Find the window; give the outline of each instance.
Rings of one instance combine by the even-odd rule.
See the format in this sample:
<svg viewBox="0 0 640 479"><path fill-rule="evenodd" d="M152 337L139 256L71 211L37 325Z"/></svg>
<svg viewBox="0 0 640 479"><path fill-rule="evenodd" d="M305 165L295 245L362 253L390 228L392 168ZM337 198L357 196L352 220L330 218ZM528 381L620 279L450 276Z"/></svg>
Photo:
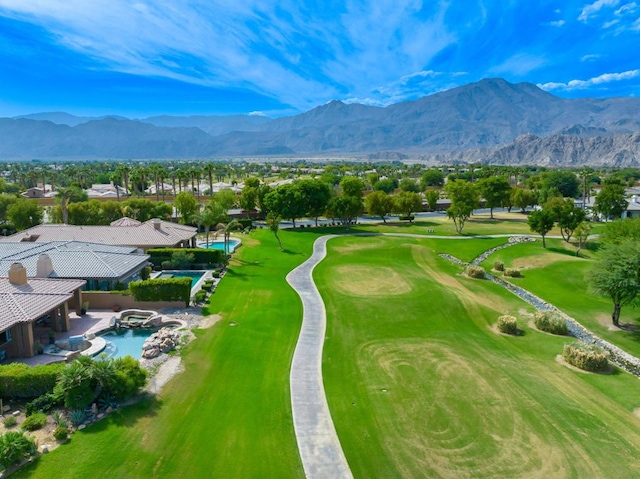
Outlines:
<svg viewBox="0 0 640 479"><path fill-rule="evenodd" d="M10 342L11 340L11 334L9 330L6 330L0 333L0 345L3 345Z"/></svg>

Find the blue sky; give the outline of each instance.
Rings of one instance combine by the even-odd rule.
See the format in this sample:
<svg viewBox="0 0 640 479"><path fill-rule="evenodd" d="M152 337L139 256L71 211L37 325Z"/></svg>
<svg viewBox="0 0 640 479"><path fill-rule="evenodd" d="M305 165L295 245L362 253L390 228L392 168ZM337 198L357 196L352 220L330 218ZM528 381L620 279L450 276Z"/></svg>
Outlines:
<svg viewBox="0 0 640 479"><path fill-rule="evenodd" d="M640 2L620 0L569 1L465 0L434 1L405 0L339 1L199 0L0 0L0 117L44 111L65 111L79 115L117 114L135 118L159 114L264 114L274 117L302 112L334 99L380 106L412 99L489 77L502 77L511 82L528 81L562 97L640 96Z"/></svg>

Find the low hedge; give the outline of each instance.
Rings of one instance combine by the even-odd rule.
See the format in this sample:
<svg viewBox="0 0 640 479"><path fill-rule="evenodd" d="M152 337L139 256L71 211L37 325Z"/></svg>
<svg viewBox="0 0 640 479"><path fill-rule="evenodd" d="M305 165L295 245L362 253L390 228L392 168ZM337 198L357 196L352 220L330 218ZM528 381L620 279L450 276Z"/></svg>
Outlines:
<svg viewBox="0 0 640 479"><path fill-rule="evenodd" d="M583 343L564 344L563 357L567 363L584 370L593 372L597 372L606 370L608 366L608 353L596 345Z"/></svg>
<svg viewBox="0 0 640 479"><path fill-rule="evenodd" d="M534 324L539 330L558 335L567 335L568 331L566 321L555 313L551 311L538 311L534 317Z"/></svg>
<svg viewBox="0 0 640 479"><path fill-rule="evenodd" d="M498 318L497 323L498 330L503 333L507 334L514 335L518 334L517 320L514 316L508 315L503 315Z"/></svg>
<svg viewBox="0 0 640 479"><path fill-rule="evenodd" d="M147 250L146 253L150 255L150 261L155 265L160 265L166 261L171 261L173 253L182 252L195 255L194 256L193 262L200 264L222 264L224 261L224 253L222 250L202 248L155 248Z"/></svg>
<svg viewBox="0 0 640 479"><path fill-rule="evenodd" d="M171 278L169 279L151 279L144 281L130 282L129 288L136 301L184 301L186 306L190 304L192 278Z"/></svg>
<svg viewBox="0 0 640 479"><path fill-rule="evenodd" d="M29 399L36 398L53 391L56 382L60 372L65 364L55 364L31 366L21 363L13 363L0 366L0 397L7 399Z"/></svg>

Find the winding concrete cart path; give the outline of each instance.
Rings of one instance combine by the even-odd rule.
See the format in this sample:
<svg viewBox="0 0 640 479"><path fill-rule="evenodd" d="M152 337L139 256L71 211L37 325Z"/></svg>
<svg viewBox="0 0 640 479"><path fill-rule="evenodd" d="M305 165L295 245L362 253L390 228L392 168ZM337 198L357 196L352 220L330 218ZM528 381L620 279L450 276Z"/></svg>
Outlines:
<svg viewBox="0 0 640 479"><path fill-rule="evenodd" d="M313 268L326 256L326 242L336 235L327 235L317 239L314 244L312 256L306 261L288 274L286 279L302 299L303 307L303 322L293 358L290 376L290 383L294 428L301 458L306 477L310 479L324 479L353 478L352 474L340 444L330 413L324 389L322 377L322 355L326 326L326 312L324 304L312 277Z"/></svg>

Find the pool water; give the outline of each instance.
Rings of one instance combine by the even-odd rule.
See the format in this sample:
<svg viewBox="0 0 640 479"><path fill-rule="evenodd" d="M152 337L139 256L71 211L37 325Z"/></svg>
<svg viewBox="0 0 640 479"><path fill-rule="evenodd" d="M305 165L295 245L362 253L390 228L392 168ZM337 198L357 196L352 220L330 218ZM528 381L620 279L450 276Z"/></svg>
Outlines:
<svg viewBox="0 0 640 479"><path fill-rule="evenodd" d="M105 349L103 351L108 357L121 358L128 355L139 360L142 356L142 347L145 340L156 330L144 328L142 329L124 329L111 331L101 335L107 342Z"/></svg>
<svg viewBox="0 0 640 479"><path fill-rule="evenodd" d="M224 241L219 241L217 240L209 242L208 246L204 243L199 244L199 247L211 249L224 250ZM227 253L233 253L238 246L239 246L241 242L239 240L231 239L228 242L228 249Z"/></svg>
<svg viewBox="0 0 640 479"><path fill-rule="evenodd" d="M201 277L206 273L202 271L167 271L162 273L155 278L160 279L181 278L188 277L192 279L192 286L199 281Z"/></svg>

